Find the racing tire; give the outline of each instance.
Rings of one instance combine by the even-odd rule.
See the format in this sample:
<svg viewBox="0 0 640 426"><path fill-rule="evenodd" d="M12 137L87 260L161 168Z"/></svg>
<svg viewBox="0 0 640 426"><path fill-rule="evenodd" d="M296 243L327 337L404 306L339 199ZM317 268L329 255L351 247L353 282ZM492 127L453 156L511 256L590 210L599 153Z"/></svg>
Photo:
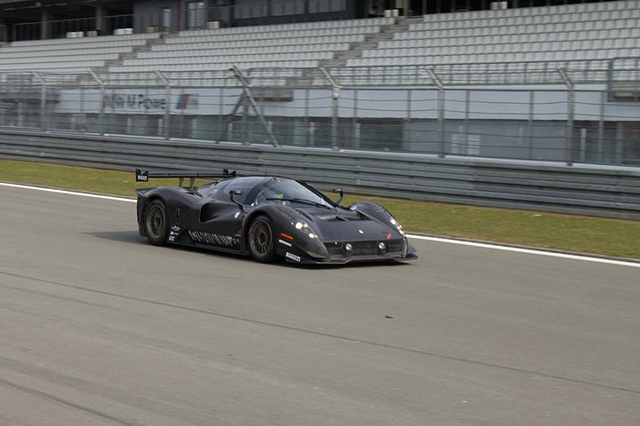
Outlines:
<svg viewBox="0 0 640 426"><path fill-rule="evenodd" d="M248 245L249 251L254 260L264 263L273 262L276 258L276 244L277 242L272 221L266 216L259 216L253 220L249 228L248 235Z"/></svg>
<svg viewBox="0 0 640 426"><path fill-rule="evenodd" d="M164 245L166 242L169 230L167 213L165 205L161 200L153 200L148 205L145 211L144 224L145 229L148 241L154 245Z"/></svg>

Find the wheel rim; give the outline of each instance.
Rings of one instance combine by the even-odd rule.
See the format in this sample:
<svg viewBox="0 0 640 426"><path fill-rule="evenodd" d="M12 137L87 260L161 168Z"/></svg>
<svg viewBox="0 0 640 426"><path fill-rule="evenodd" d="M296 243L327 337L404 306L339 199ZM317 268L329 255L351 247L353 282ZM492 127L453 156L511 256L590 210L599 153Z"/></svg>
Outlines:
<svg viewBox="0 0 640 426"><path fill-rule="evenodd" d="M157 239L161 237L165 227L165 218L163 210L158 206L152 206L147 213L146 222L148 234L152 237Z"/></svg>
<svg viewBox="0 0 640 426"><path fill-rule="evenodd" d="M272 243L272 236L270 227L264 222L260 221L255 224L252 228L251 237L250 239L251 243L251 248L253 253L258 256L263 257L267 255L271 249Z"/></svg>

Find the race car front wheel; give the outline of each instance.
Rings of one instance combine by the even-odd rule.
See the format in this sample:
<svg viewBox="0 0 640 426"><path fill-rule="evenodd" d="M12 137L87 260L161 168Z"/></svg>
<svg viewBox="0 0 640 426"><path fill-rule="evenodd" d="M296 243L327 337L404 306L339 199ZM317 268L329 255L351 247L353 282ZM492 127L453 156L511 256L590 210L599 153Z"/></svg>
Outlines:
<svg viewBox="0 0 640 426"><path fill-rule="evenodd" d="M248 234L249 249L252 256L256 261L263 262L272 262L276 256L276 240L271 220L265 216L259 216L251 223Z"/></svg>
<svg viewBox="0 0 640 426"><path fill-rule="evenodd" d="M168 233L168 222L166 208L163 202L159 200L154 200L147 205L144 223L147 237L150 242L155 245L162 245L166 242Z"/></svg>

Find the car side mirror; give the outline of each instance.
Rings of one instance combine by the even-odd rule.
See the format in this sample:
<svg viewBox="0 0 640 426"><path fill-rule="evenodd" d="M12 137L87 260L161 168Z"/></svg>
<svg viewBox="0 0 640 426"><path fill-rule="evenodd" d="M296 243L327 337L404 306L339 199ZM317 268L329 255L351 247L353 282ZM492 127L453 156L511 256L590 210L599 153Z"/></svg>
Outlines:
<svg viewBox="0 0 640 426"><path fill-rule="evenodd" d="M238 206L241 211L244 211L244 207L241 203L234 199L235 196L239 196L243 194L243 191L239 190L233 190L229 192L230 200Z"/></svg>
<svg viewBox="0 0 640 426"><path fill-rule="evenodd" d="M335 188L331 191L334 193L338 193L340 195L339 198L336 202L337 204L341 204L341 202L344 197L344 193L342 189L340 188Z"/></svg>

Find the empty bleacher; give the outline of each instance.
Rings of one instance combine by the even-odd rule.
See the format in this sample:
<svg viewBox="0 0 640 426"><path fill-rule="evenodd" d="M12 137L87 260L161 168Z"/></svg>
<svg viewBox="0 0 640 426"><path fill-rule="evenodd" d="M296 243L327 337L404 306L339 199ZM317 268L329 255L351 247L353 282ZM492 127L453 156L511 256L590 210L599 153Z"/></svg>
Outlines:
<svg viewBox="0 0 640 426"><path fill-rule="evenodd" d="M77 73L92 70L121 75L124 82L132 73L200 73L227 72L232 65L244 70L272 68L299 70L329 65L343 68L440 65L445 64L512 63L562 61L607 60L617 57L640 57L640 0L619 0L605 2L425 15L406 20L387 17L350 20L193 30L163 36L159 33L14 42L0 47L0 72L36 71L58 73ZM280 72L280 76L287 77L293 75Z"/></svg>
<svg viewBox="0 0 640 426"><path fill-rule="evenodd" d="M609 59L616 57L640 56L640 1L616 1L612 2L578 4L502 10L496 11L488 10L424 16L421 21L412 23L406 31L395 33L392 39L380 41L377 46L363 51L361 57L347 59L346 66L423 65L477 63Z"/></svg>
<svg viewBox="0 0 640 426"><path fill-rule="evenodd" d="M65 73L77 73L86 72L91 69L98 69L106 66L108 62L121 59L122 55L132 54L137 47L144 46L151 40L157 40L161 35L151 33L147 34L140 34L118 35L98 37L76 37L72 38L22 41L15 42L0 46L0 72L22 72Z"/></svg>
<svg viewBox="0 0 640 426"><path fill-rule="evenodd" d="M170 72L226 70L233 65L243 69L256 68L316 68L322 61L332 59L335 53L349 50L352 44L363 42L368 34L378 34L383 27L395 23L394 18L370 18L357 20L318 22L186 31L167 37L163 45L153 46L149 52L141 52L135 58L125 59L121 65L109 67L111 72L157 71Z"/></svg>

